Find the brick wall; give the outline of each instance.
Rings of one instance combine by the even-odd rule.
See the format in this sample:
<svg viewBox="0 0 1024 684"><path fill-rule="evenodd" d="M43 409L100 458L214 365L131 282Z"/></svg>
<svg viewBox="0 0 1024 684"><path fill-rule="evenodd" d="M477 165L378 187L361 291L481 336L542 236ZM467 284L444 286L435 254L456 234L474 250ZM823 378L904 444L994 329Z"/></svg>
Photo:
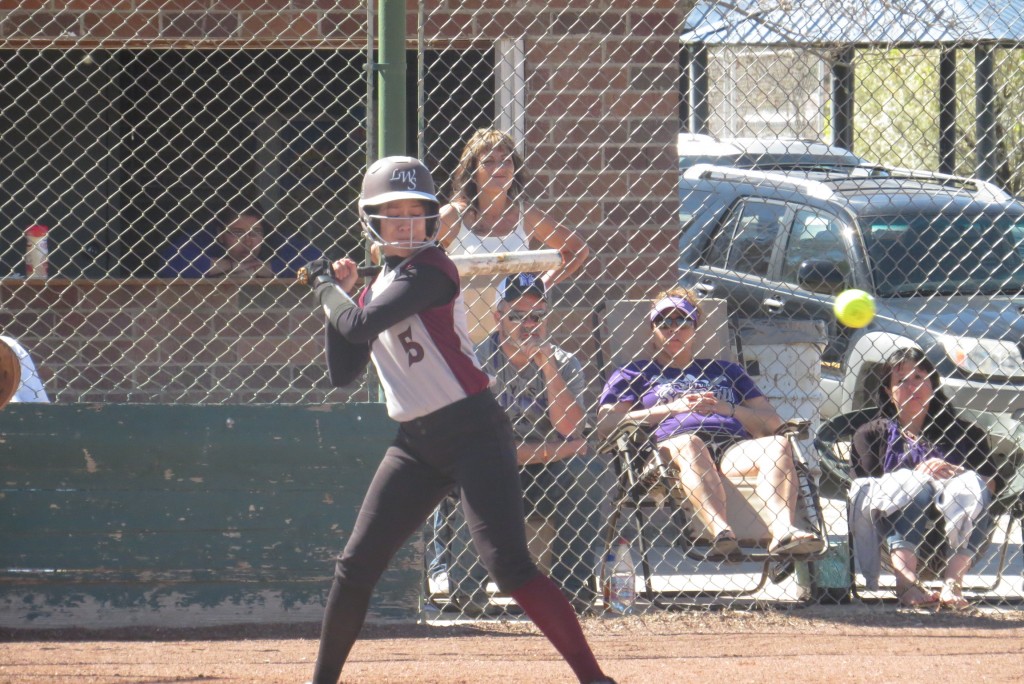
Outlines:
<svg viewBox="0 0 1024 684"><path fill-rule="evenodd" d="M19 338L32 354L49 393L60 392L60 402L221 403L320 403L324 401L372 401L365 388L331 389L322 358L322 318L310 303L308 290L280 280L250 285L226 281L52 280L44 282L8 280L0 283L0 308L5 332Z"/></svg>
<svg viewBox="0 0 1024 684"><path fill-rule="evenodd" d="M673 253L678 236L678 162L674 147L679 130L678 58L680 25L690 3L606 1L569 3L566 9L515 10L516 27L523 27L526 54L528 166L534 180L528 192L553 215L583 233L594 255L571 292L590 305L605 296L643 297L677 276ZM476 28L483 37L498 38L507 27L500 15L490 22L480 19Z"/></svg>

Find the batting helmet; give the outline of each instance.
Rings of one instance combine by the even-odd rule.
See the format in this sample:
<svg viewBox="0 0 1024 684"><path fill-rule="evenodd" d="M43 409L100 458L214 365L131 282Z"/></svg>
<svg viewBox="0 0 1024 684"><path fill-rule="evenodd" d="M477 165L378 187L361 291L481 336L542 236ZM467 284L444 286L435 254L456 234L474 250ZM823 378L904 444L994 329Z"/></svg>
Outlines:
<svg viewBox="0 0 1024 684"><path fill-rule="evenodd" d="M373 163L364 176L360 198L358 203L360 216L365 232L370 240L381 245L387 244L380 234L379 219L373 218L371 209L391 201L403 199L414 199L424 201L429 209L426 217L426 231L427 241L402 243L395 246L416 247L432 244L437 231L439 204L430 172L422 162L414 158L402 156L383 157Z"/></svg>

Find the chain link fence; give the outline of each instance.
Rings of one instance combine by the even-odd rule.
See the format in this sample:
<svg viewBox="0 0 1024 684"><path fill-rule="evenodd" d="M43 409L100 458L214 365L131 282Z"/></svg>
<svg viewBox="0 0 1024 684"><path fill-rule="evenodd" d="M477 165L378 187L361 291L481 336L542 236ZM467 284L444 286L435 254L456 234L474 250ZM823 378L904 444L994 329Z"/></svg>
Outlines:
<svg viewBox="0 0 1024 684"><path fill-rule="evenodd" d="M442 201L456 203L452 252L555 248L580 259L545 296L497 302L498 274L465 282L470 331L517 426L529 531L538 556L583 614L611 604L603 582L621 536L632 548L638 611L682 605L881 599L899 593L911 603L963 585L968 598L1010 601L1021 597L1020 478L1024 371L1024 208L1015 197L1021 186L1021 4L908 2L890 3L587 3L576 9L541 3L424 3L407 7L409 146L433 169ZM375 148L375 4L338 8L311 2L172 3L140 2L76 9L46 2L0 7L0 159L4 171L0 215L4 331L26 346L51 401L210 404L376 401L372 378L349 388L330 388L321 356L322 318L293 280L296 268L317 256L367 258L356 209L361 175ZM932 457L986 477L960 510L924 505L927 526L865 508L880 563L894 549L946 545L939 562L921 561L923 589L883 564L881 590L861 564L851 578L848 501L854 475L881 475L881 462L898 453L925 464ZM850 447L853 432L896 387L881 369L895 349L921 347L956 408L988 431L983 455L936 430L887 433L878 465ZM424 612L432 618L513 614L517 610L478 566L454 495L425 527ZM457 177L464 146L476 130L491 127L511 135L513 149L485 145L464 172L480 185L507 169L525 173L520 195L461 195ZM865 329L841 325L831 313L835 295L852 287L872 293L878 315ZM680 281L700 299L699 325L677 298L650 317L652 303ZM47 271L26 274L30 226L46 226ZM552 394L535 359L539 352L561 371L560 394ZM692 350L736 365L687 368ZM774 434L790 419L809 419L811 426ZM913 491L940 494L930 480Z"/></svg>

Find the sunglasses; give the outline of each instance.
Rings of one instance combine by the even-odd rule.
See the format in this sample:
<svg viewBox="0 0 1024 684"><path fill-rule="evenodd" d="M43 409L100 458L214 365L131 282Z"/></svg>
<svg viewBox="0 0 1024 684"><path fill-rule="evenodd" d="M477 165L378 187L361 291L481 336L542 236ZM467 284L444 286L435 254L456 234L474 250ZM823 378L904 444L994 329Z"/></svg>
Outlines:
<svg viewBox="0 0 1024 684"><path fill-rule="evenodd" d="M687 327L695 327L693 320L687 317L669 317L665 318L659 318L654 323L654 327L660 330L669 330Z"/></svg>
<svg viewBox="0 0 1024 684"><path fill-rule="evenodd" d="M526 312L513 310L506 314L506 318L510 321L515 322L520 322L527 320L533 324L537 324L541 323L546 315L546 312Z"/></svg>

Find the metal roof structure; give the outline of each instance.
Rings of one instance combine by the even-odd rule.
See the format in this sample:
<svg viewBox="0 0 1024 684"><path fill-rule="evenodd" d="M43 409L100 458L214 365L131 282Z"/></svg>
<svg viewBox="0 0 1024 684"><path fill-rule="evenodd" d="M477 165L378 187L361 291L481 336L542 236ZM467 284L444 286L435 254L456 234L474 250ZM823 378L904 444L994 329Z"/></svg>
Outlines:
<svg viewBox="0 0 1024 684"><path fill-rule="evenodd" d="M950 174L955 166L956 49L975 50L976 170L979 179L994 180L998 166L999 142L994 110L996 99L994 52L996 47L1021 47L1024 42L1024 0L702 0L688 13L680 39L688 64L686 103L689 133L708 133L708 106L707 49L712 47L747 46L824 49L832 71L833 144L853 150L853 61L857 48L936 48L942 50L937 88L939 103L939 170Z"/></svg>
<svg viewBox="0 0 1024 684"><path fill-rule="evenodd" d="M699 2L686 18L682 43L703 43L708 45L869 46L951 46L1018 43L1024 41L1024 0L736 0L732 2Z"/></svg>

